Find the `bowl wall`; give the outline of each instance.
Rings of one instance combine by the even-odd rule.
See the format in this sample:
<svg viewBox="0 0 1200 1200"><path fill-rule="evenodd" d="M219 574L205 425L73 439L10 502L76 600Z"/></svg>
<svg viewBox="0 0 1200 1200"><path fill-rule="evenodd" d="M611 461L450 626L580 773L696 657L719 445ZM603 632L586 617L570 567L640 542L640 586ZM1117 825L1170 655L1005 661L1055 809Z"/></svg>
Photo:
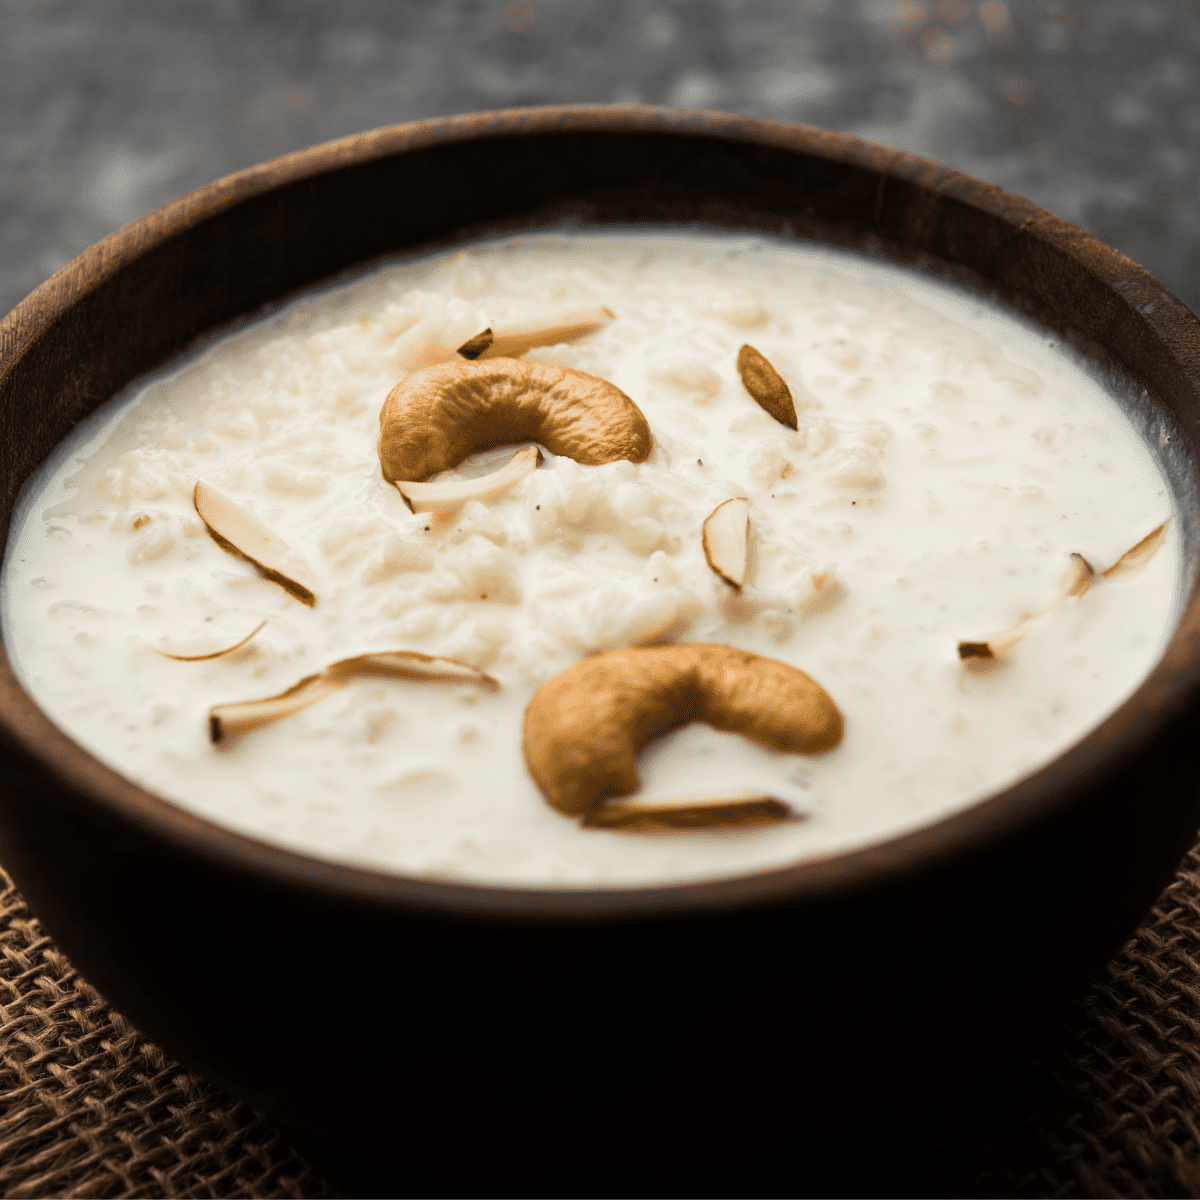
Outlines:
<svg viewBox="0 0 1200 1200"><path fill-rule="evenodd" d="M44 716L0 660L0 850L35 910L85 975L172 1055L259 1107L333 1138L435 1170L484 1173L589 1161L679 1163L754 1149L806 1119L832 1120L907 1105L984 1069L1038 1032L1132 931L1189 846L1200 817L1200 795L1188 763L1200 677L1200 606L1196 594L1200 429L1200 322L1141 270L1082 231L1005 192L909 155L810 128L734 117L632 108L522 110L419 123L334 142L213 183L117 232L55 276L0 325L0 527L7 528L20 487L73 426L129 383L206 336L302 290L387 257L570 220L591 224L691 224L777 233L834 244L916 266L997 299L1066 338L1112 376L1129 414L1169 474L1187 549L1186 594L1178 629L1161 663L1134 697L1089 737L1043 770L966 812L875 848L745 879L610 892L479 887L391 876L310 859L224 831L142 791L81 751Z"/></svg>

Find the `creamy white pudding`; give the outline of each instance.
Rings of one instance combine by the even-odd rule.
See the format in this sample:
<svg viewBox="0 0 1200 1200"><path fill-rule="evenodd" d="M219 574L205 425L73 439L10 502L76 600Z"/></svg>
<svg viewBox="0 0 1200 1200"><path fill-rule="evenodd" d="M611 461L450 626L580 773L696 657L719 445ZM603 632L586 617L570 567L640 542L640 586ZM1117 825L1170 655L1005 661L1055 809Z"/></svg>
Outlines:
<svg viewBox="0 0 1200 1200"><path fill-rule="evenodd" d="M624 885L744 874L868 844L955 812L1043 764L1093 727L1134 689L1156 660L1174 617L1180 556L1174 531L1144 569L1064 601L992 670L967 671L957 654L959 640L989 638L1053 603L1074 552L1102 571L1172 514L1167 484L1113 398L1051 335L946 284L863 257L754 236L645 230L524 236L394 266L292 303L127 392L72 437L28 490L4 562L4 638L30 692L65 731L114 768L173 802L249 834L311 853L404 873L538 885ZM547 806L521 761L521 715L540 684L588 654L666 640L725 643L802 667L828 691L846 718L843 743L820 756L783 755L696 724L666 736L641 755L642 801L759 790L791 804L800 819L768 828L638 836L583 828ZM620 387L645 413L655 444L648 461L587 466L552 455L507 490L444 515L413 513L379 471L378 416L388 391L410 371L445 360L484 328L606 306L616 317L573 341L526 351L524 358L587 371ZM407 649L471 663L502 685L363 678L277 723L213 745L206 716L212 706L276 694L339 658ZM303 558L316 603L310 607L214 543L192 504L197 480L247 508ZM703 519L730 497L749 498L751 556L740 592L711 571L700 544ZM735 360L749 342L789 383L799 418L795 432L762 411L742 385ZM482 475L510 459L512 447L476 455L450 476ZM237 642L257 630L237 651L192 662L164 656Z"/></svg>

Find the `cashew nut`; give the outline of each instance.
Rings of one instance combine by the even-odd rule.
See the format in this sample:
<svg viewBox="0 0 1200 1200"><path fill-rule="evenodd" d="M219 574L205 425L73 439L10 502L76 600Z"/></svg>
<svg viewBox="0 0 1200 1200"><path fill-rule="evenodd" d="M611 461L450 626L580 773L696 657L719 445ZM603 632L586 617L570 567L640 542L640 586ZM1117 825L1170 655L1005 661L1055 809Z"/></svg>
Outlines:
<svg viewBox="0 0 1200 1200"><path fill-rule="evenodd" d="M653 446L649 427L637 404L611 383L582 371L505 357L476 362L464 361L437 364L411 373L390 392L380 414L379 456L384 478L389 481L418 481L458 465L471 454L506 444L535 440L552 452L591 466L624 459L637 463L645 461Z"/></svg>
<svg viewBox="0 0 1200 1200"><path fill-rule="evenodd" d="M647 742L691 721L704 721L721 730L738 733L769 748L796 753L816 753L836 746L843 736L843 716L823 688L798 668L725 645L677 644L633 648L586 658L548 681L534 696L525 713L523 752L530 773L551 806L568 815L588 815L610 797L624 796L639 789L636 755Z"/></svg>

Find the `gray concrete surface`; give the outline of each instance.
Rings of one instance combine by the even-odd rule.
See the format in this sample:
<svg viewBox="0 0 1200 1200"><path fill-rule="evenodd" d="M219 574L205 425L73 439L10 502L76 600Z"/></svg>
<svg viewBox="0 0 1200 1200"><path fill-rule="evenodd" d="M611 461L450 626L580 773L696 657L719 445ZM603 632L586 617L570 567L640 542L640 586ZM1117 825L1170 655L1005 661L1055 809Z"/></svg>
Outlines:
<svg viewBox="0 0 1200 1200"><path fill-rule="evenodd" d="M222 174L332 137L415 118L510 105L631 100L753 113L820 124L924 154L1016 191L1089 229L1140 262L1196 310L1200 305L1200 4L1180 0L490 0L0 0L0 313L87 246L152 207Z"/></svg>

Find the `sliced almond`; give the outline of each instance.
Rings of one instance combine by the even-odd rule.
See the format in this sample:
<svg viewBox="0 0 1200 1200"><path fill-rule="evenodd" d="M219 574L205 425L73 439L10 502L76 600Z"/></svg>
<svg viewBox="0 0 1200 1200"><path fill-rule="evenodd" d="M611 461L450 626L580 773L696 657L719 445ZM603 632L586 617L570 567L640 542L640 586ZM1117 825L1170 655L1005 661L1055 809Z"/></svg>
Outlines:
<svg viewBox="0 0 1200 1200"><path fill-rule="evenodd" d="M475 360L491 346L494 340L493 330L489 327L474 336L457 348L456 353L467 360Z"/></svg>
<svg viewBox="0 0 1200 1200"><path fill-rule="evenodd" d="M214 541L225 550L251 563L265 577L308 606L316 605L316 596L308 585L312 580L311 571L298 551L246 509L202 481L197 481L194 491L194 506Z"/></svg>
<svg viewBox="0 0 1200 1200"><path fill-rule="evenodd" d="M959 642L958 652L960 661L998 659L1005 655L1036 628L1045 622L1058 606L1066 599L1083 595L1097 578L1095 570L1083 555L1072 551L1070 564L1059 582L1059 594L1055 601L1045 609L1025 617L1007 631L987 641L979 642ZM970 665L981 666L986 665L985 661L977 661Z"/></svg>
<svg viewBox="0 0 1200 1200"><path fill-rule="evenodd" d="M744 794L736 797L696 800L684 800L659 804L605 804L585 815L581 823L582 827L626 833L654 833L736 826L772 824L791 819L796 815L789 806L770 796L758 794Z"/></svg>
<svg viewBox="0 0 1200 1200"><path fill-rule="evenodd" d="M1002 658L1037 627L1043 623L1064 597L1060 596L1059 600L1044 611L1026 617L1005 632L985 641L959 641L957 650L960 660L974 666L984 666L987 660L993 660Z"/></svg>
<svg viewBox="0 0 1200 1200"><path fill-rule="evenodd" d="M749 503L748 498L734 498L724 502L715 509L704 522L702 530L702 544L708 566L722 579L736 589L740 590L745 580L748 559Z"/></svg>
<svg viewBox="0 0 1200 1200"><path fill-rule="evenodd" d="M1059 582L1059 594L1055 601L1045 609L1026 617L1005 632L985 641L960 641L957 648L960 661L976 667L987 666L987 661L1001 658L1051 615L1064 600L1081 597L1095 584L1104 579L1127 577L1141 571L1165 540L1168 519L1121 556L1111 567L1099 574L1081 553L1072 552L1070 565Z"/></svg>
<svg viewBox="0 0 1200 1200"><path fill-rule="evenodd" d="M793 397L787 384L765 356L752 346L745 344L740 348L737 358L737 368L747 392L775 420L793 430L798 430L798 421Z"/></svg>
<svg viewBox="0 0 1200 1200"><path fill-rule="evenodd" d="M165 657L180 661L200 661L219 657L230 653L245 645L268 623L263 619L259 624L237 641L230 644L227 639L212 637L200 638L185 642L171 643L154 647L157 653Z"/></svg>
<svg viewBox="0 0 1200 1200"><path fill-rule="evenodd" d="M437 657L411 651L389 651L361 655L336 661L319 673L308 676L278 695L261 699L214 706L209 713L209 735L213 743L259 728L300 711L347 686L354 678L373 675L420 680L473 682L493 691L501 687L497 680L458 660Z"/></svg>
<svg viewBox="0 0 1200 1200"><path fill-rule="evenodd" d="M337 661L327 668L326 674L332 677L344 677L373 674L400 678L471 682L477 683L490 690L499 690L500 684L494 678L459 660L433 656L413 651L391 651L364 655Z"/></svg>
<svg viewBox="0 0 1200 1200"><path fill-rule="evenodd" d="M271 697L237 703L214 706L209 712L209 736L213 743L259 728L307 708L346 686L351 681L349 676L332 678L322 673L306 677L282 693Z"/></svg>
<svg viewBox="0 0 1200 1200"><path fill-rule="evenodd" d="M1103 573L1104 578L1126 578L1136 574L1142 570L1162 545L1166 538L1167 527L1170 522L1170 517L1123 555Z"/></svg>
<svg viewBox="0 0 1200 1200"><path fill-rule="evenodd" d="M1076 552L1071 552L1071 564L1060 580L1060 599L1079 596L1088 590L1097 577L1095 570L1084 556Z"/></svg>
<svg viewBox="0 0 1200 1200"><path fill-rule="evenodd" d="M959 641L958 646L958 652L960 660L977 659L992 659L997 657L990 643L986 641Z"/></svg>
<svg viewBox="0 0 1200 1200"><path fill-rule="evenodd" d="M474 336L457 349L457 353L467 359L502 357L518 357L533 348L572 341L590 334L616 317L607 306L559 313L491 327Z"/></svg>
<svg viewBox="0 0 1200 1200"><path fill-rule="evenodd" d="M542 459L537 446L526 446L519 450L501 470L475 478L434 482L392 481L412 512L433 512L454 510L470 500L482 500L500 494L536 468Z"/></svg>

